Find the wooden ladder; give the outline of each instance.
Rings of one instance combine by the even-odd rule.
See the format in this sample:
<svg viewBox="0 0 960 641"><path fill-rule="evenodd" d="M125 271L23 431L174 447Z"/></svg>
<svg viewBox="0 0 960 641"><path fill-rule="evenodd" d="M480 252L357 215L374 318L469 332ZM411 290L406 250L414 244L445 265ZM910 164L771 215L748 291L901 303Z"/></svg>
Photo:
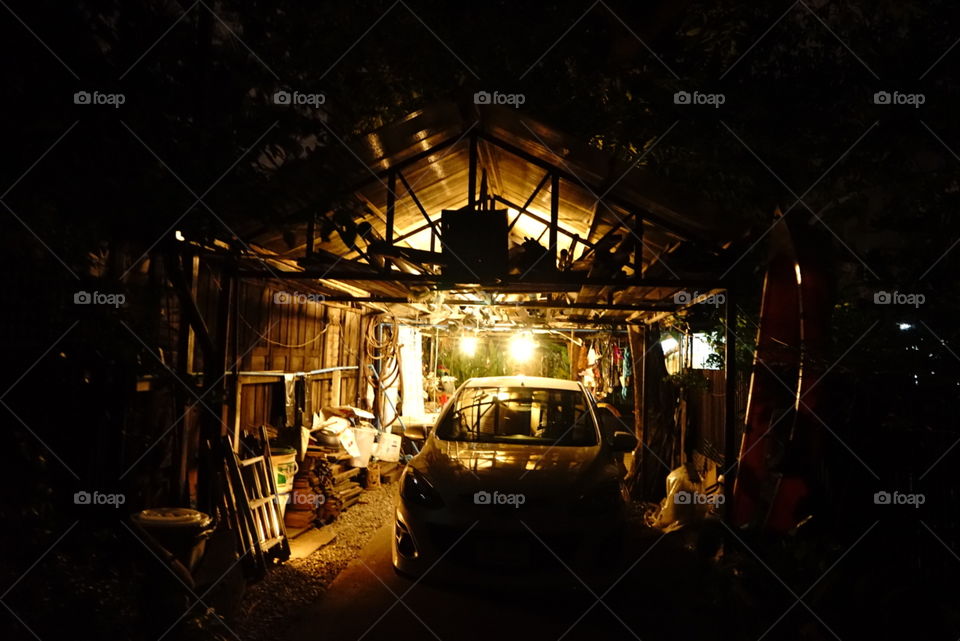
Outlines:
<svg viewBox="0 0 960 641"><path fill-rule="evenodd" d="M287 560L290 556L290 549L281 512L279 494L273 469L266 429L261 426L261 437L264 449L263 454L244 459L240 458L229 435L224 437L227 489L227 507L236 530L240 554L249 577L255 580L263 577L271 564Z"/></svg>

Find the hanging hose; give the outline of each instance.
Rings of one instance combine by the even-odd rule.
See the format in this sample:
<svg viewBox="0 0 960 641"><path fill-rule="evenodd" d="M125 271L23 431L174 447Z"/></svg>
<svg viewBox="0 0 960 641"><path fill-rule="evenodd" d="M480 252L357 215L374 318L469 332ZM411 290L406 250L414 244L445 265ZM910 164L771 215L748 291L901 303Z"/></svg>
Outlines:
<svg viewBox="0 0 960 641"><path fill-rule="evenodd" d="M379 375L372 373L366 373L367 383L374 388L378 398L397 383L399 398L402 398L403 388L401 373L401 367L398 326L395 319L391 318L389 322L379 323L370 323L367 328L365 337L366 355L370 363L379 363ZM399 410L393 409L393 416L389 421L381 420L381 426L387 428L399 419ZM377 338L378 327L381 333L381 337ZM381 405L381 415L386 413Z"/></svg>

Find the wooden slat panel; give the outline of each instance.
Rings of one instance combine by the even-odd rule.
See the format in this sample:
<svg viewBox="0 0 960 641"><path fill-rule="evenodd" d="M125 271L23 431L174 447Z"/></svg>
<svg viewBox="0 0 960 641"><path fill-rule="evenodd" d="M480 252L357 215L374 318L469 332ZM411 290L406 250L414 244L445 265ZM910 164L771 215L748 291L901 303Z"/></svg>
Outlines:
<svg viewBox="0 0 960 641"><path fill-rule="evenodd" d="M240 366L241 371L256 371L273 370L285 372L297 372L344 366L360 366L359 351L362 312L332 306L295 296L286 305L275 301L276 289L253 282L244 282L239 288L239 350L242 356ZM249 430L264 424L275 424L279 417L271 416L274 391L268 381L244 384L240 405L240 422L242 429ZM316 410L325 405L356 403L358 386L356 371L343 371L338 374L341 381L339 398L331 398L331 373L311 382L312 409ZM198 281L201 308L205 316L215 320L216 300L219 289L215 276L208 268L203 268ZM296 288L291 285L290 292L295 294Z"/></svg>

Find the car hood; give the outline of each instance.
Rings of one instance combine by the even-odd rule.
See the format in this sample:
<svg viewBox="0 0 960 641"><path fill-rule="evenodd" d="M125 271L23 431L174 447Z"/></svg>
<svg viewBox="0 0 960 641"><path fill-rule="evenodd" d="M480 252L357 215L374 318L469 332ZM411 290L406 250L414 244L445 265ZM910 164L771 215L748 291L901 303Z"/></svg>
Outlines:
<svg viewBox="0 0 960 641"><path fill-rule="evenodd" d="M412 463L419 470L427 474L442 493L451 492L456 493L481 489L544 494L579 492L601 479L616 478L616 467L600 446L585 447L525 445L494 443L478 443L441 440L432 436L420 455Z"/></svg>

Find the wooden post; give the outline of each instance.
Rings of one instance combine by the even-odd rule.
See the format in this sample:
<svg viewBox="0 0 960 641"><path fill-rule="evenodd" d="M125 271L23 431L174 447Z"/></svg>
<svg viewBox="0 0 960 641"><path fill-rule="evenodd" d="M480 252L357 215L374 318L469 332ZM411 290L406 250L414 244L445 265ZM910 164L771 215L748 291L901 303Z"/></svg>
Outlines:
<svg viewBox="0 0 960 641"><path fill-rule="evenodd" d="M634 394L634 429L638 442L638 446L634 454L634 470L631 475L636 479L634 487L638 487L644 492L645 464L645 455L646 445L645 441L646 411L645 385L646 343L647 327L642 325L630 325L628 329L628 338L631 356L631 362L633 374L631 382Z"/></svg>
<svg viewBox="0 0 960 641"><path fill-rule="evenodd" d="M634 279L638 281L642 279L643 261L643 236L644 232L642 219L638 211L633 214L633 227L632 231L634 238L634 254L633 259Z"/></svg>
<svg viewBox="0 0 960 641"><path fill-rule="evenodd" d="M394 241L394 236L395 214L397 178L396 171L391 171L388 176L387 191L386 216L386 240L387 244L392 246ZM384 258L384 271L388 273L391 269L392 261L388 258Z"/></svg>
<svg viewBox="0 0 960 641"><path fill-rule="evenodd" d="M221 399L221 413L219 417L214 415L211 411L201 407L200 438L198 460L198 487L197 498L199 509L208 513L216 507L219 501L220 491L221 468L223 464L222 440L227 417L227 405L224 401L227 391L224 380L229 335L231 296L235 283L234 264L229 260L224 263L220 273L221 288L218 301L216 331L217 335L214 345L214 359L204 361L204 399ZM205 394L214 387L218 393Z"/></svg>
<svg viewBox="0 0 960 641"><path fill-rule="evenodd" d="M382 402L380 381L381 369L380 351L377 347L375 355L379 358L373 363L374 373L373 379L374 393L374 402L372 411L376 418L376 424L379 428L382 424ZM382 341L382 325L379 319L374 319L373 322L377 323L375 330L376 340L379 345Z"/></svg>
<svg viewBox="0 0 960 641"><path fill-rule="evenodd" d="M239 375L240 369L239 322L241 303L241 281L234 279L233 288L233 298L229 326L230 330L230 348L229 365L230 369L229 386L231 393L229 397L227 426L232 430L234 443L240 443L240 413L242 386Z"/></svg>
<svg viewBox="0 0 960 641"><path fill-rule="evenodd" d="M476 195L478 143L478 139L475 134L471 134L469 141L468 191L468 204L470 209L474 209L476 205Z"/></svg>
<svg viewBox="0 0 960 641"><path fill-rule="evenodd" d="M179 256L175 254L166 254L165 258L167 269L167 276L177 292L182 311L193 330L195 340L199 340L199 345L205 364L209 361L215 360L215 346L196 302L198 266L198 258L194 255L192 282L188 282L183 272ZM194 367L192 353L187 366L191 373Z"/></svg>
<svg viewBox="0 0 960 641"><path fill-rule="evenodd" d="M175 394L177 415L182 417L176 441L178 451L177 472L177 498L180 504L189 504L191 492L189 470L190 466L191 438L193 423L189 410L189 401L186 390L181 386L176 386ZM186 382L193 373L194 367L195 332L189 319L190 315L185 309L186 303L181 299L181 306L177 352L177 367L179 376ZM199 256L194 252L188 250L182 257L189 260L191 267L189 274L185 276L184 289L188 291L191 302L196 300L197 284L199 269ZM177 261L179 267L180 257L171 254L168 258L168 271L170 262Z"/></svg>
<svg viewBox="0 0 960 641"><path fill-rule="evenodd" d="M356 396L355 400L357 407L370 410L370 407L366 404L367 394L367 374L366 337L367 321L362 312L358 311L357 324L357 362L358 366L356 384Z"/></svg>
<svg viewBox="0 0 960 641"><path fill-rule="evenodd" d="M336 367L342 365L341 356L342 349L341 344L341 319L343 315L341 310L330 308L328 312L328 322L325 336L324 357L323 367ZM341 372L337 370L331 373L331 381L327 403L333 406L341 406Z"/></svg>
<svg viewBox="0 0 960 641"><path fill-rule="evenodd" d="M338 406L344 404L341 397L342 381L342 373L340 370L336 370L331 373L331 396L334 401L334 404Z"/></svg>
<svg viewBox="0 0 960 641"><path fill-rule="evenodd" d="M729 521L733 517L733 494L734 482L737 472L738 444L736 440L737 424L736 392L737 386L736 357L736 337L734 329L736 324L736 308L731 289L728 285L726 289L725 314L725 383L724 406L725 413L724 438L724 466L728 471L724 480L725 516Z"/></svg>
<svg viewBox="0 0 960 641"><path fill-rule="evenodd" d="M549 250L552 256L552 267L556 269L557 263L557 239L559 224L559 202L560 178L558 174L554 173L551 176L551 214L549 232Z"/></svg>
<svg viewBox="0 0 960 641"><path fill-rule="evenodd" d="M315 214L311 212L307 223L306 238L306 244L305 255L308 259L312 258L314 251L315 221Z"/></svg>

